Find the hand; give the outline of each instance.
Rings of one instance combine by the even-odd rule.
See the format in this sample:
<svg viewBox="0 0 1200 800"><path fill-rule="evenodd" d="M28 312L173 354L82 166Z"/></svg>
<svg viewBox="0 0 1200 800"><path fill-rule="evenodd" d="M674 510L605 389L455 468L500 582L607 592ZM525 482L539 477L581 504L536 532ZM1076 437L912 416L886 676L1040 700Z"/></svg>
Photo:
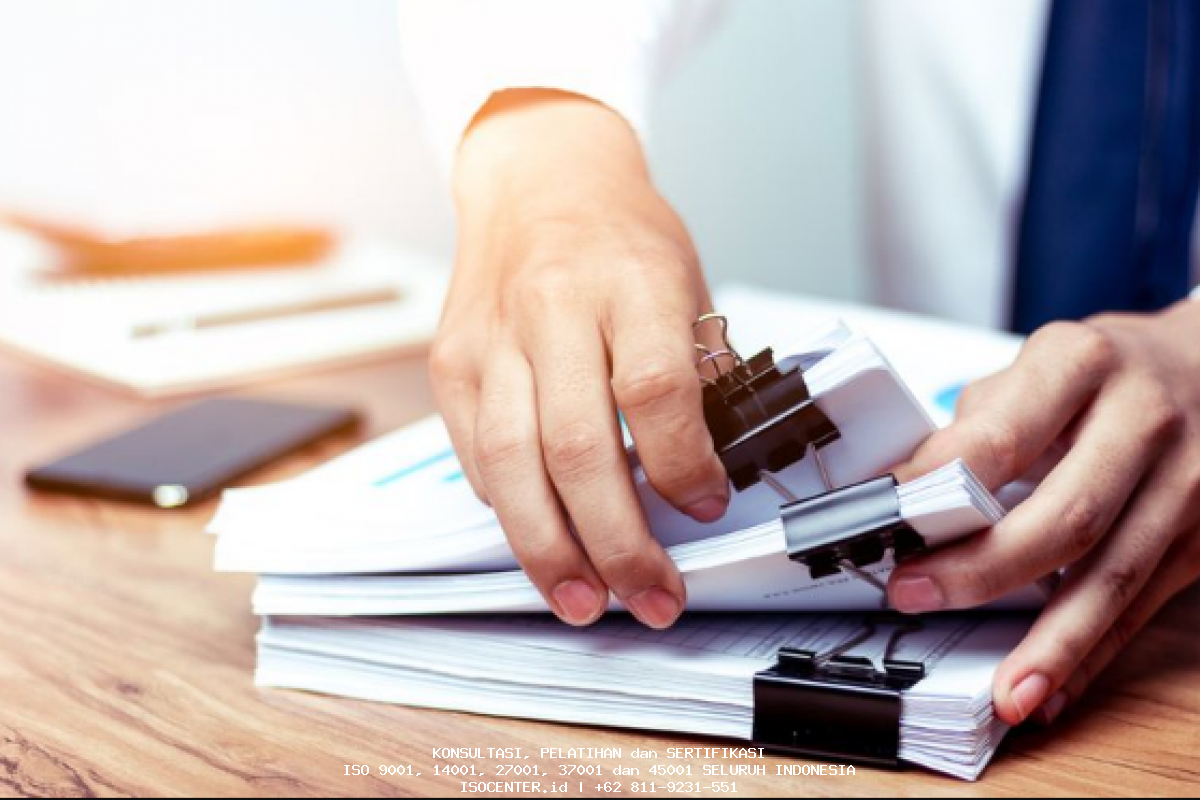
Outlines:
<svg viewBox="0 0 1200 800"><path fill-rule="evenodd" d="M1102 315L1080 323L1055 323L1034 333L1011 368L969 386L962 396L954 424L932 436L896 475L907 480L961 456L992 489L1022 476L1052 445L1065 446L1066 454L1029 498L992 530L900 566L890 578L891 603L905 613L973 607L995 599L1065 566L1064 581L1024 640L997 672L993 699L1000 718L1014 725L1032 716L1047 724L1082 694L1089 683L1170 597L1200 576L1200 303L1183 302L1157 315Z"/></svg>
<svg viewBox="0 0 1200 800"><path fill-rule="evenodd" d="M712 308L687 230L650 182L637 139L622 119L602 105L567 94L521 91L495 97L465 138L456 163L455 186L460 228L457 266L430 364L435 393L467 477L478 495L493 506L519 562L560 619L573 624L590 624L606 610L610 589L640 621L657 629L671 625L685 606L685 586L673 562L651 535L639 504L622 441L617 412L623 412L650 483L669 501L701 522L723 515L730 491L703 418L692 327L696 317Z"/></svg>

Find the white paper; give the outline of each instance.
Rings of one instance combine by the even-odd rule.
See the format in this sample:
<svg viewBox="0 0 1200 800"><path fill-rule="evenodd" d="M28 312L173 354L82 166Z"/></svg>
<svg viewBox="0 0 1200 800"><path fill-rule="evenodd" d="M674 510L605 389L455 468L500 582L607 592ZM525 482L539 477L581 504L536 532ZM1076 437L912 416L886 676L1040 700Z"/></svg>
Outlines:
<svg viewBox="0 0 1200 800"><path fill-rule="evenodd" d="M609 617L589 629L572 628L547 617L515 617L376 620L268 619L260 635L259 685L304 689L425 707L588 724L651 729L750 739L752 726L754 673L773 665L778 648L786 645L823 652L854 637L863 629L864 619L853 615L688 615L668 631L651 631L625 617ZM991 683L996 667L1029 627L1028 617L945 616L925 619L923 630L900 636L892 657L925 662L928 676L902 695L901 758L971 780L978 776L993 754L1005 730L991 712ZM880 662L895 626L881 622L874 636L848 653Z"/></svg>

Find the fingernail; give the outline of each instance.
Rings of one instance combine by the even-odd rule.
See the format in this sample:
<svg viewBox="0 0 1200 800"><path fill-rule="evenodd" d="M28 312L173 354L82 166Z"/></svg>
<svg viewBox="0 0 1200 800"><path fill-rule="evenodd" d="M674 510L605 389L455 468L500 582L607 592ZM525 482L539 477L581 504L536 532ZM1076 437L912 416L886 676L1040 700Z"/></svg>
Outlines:
<svg viewBox="0 0 1200 800"><path fill-rule="evenodd" d="M1053 695L1043 706L1038 713L1037 723L1047 726L1053 723L1065 708L1068 702L1067 694L1061 690Z"/></svg>
<svg viewBox="0 0 1200 800"><path fill-rule="evenodd" d="M933 580L926 576L901 578L894 583L890 591L890 597L892 605L895 609L905 613L921 613L941 610L945 605L945 599L941 590Z"/></svg>
<svg viewBox="0 0 1200 800"><path fill-rule="evenodd" d="M1010 696L1017 709L1022 721L1028 718L1030 714L1040 706L1045 699L1050 687L1050 682L1043 674L1033 673L1024 679L1012 689Z"/></svg>
<svg viewBox="0 0 1200 800"><path fill-rule="evenodd" d="M659 629L669 627L678 617L681 612L681 603L675 596L663 589L656 586L645 590L627 599L626 604L630 611L641 621L650 627Z"/></svg>
<svg viewBox="0 0 1200 800"><path fill-rule="evenodd" d="M724 513L728 504L728 497L713 496L685 506L683 510L687 515L700 522L711 522L720 518Z"/></svg>
<svg viewBox="0 0 1200 800"><path fill-rule="evenodd" d="M560 611L560 616L567 622L574 625L581 625L589 622L597 615L600 599L597 591L587 582L577 579L571 579L561 583L553 590L552 595Z"/></svg>

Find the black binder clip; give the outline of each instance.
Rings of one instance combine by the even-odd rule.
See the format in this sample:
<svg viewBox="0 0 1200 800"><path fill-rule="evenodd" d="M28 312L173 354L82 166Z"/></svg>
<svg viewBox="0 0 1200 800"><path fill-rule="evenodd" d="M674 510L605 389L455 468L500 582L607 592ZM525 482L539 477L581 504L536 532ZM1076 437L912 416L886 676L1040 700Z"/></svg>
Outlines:
<svg viewBox="0 0 1200 800"><path fill-rule="evenodd" d="M814 581L845 570L882 588L882 584L863 572L863 568L881 561L887 551L891 549L897 562L925 549L925 540L902 518L897 483L893 475L887 475L784 505L780 510L790 559L807 566Z"/></svg>
<svg viewBox="0 0 1200 800"><path fill-rule="evenodd" d="M777 472L804 458L809 451L813 453L823 480L828 488L829 482L818 449L839 438L839 430L816 405L806 384L799 359L793 358L776 363L769 347L747 361L728 342L726 317L716 314L705 314L696 321L694 328L715 320L721 327L722 348L715 351L701 344L695 346L703 353L699 365L703 385L703 411L718 454L735 489L741 491L762 480L771 481L770 473ZM704 368L711 365L716 377L704 376ZM732 367L722 370L721 359L732 361Z"/></svg>
<svg viewBox="0 0 1200 800"><path fill-rule="evenodd" d="M891 767L899 767L901 694L926 677L924 662L893 659L892 654L901 636L922 628L915 620L897 619L878 666L870 657L847 655L849 651L875 637L878 624L869 620L863 632L825 654L789 647L780 648L776 665L755 675L753 742L767 749L813 757Z"/></svg>

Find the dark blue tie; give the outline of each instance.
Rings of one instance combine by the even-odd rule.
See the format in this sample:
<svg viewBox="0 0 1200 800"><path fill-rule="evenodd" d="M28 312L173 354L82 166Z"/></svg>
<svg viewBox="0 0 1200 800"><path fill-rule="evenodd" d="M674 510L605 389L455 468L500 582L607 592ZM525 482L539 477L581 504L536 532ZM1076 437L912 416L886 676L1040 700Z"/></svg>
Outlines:
<svg viewBox="0 0 1200 800"><path fill-rule="evenodd" d="M1191 232L1200 177L1200 0L1055 0L1052 7L1034 126L1029 175L1018 235L1012 329L1025 334L1054 319L1079 319L1101 311L1153 311L1187 295L1189 285Z"/></svg>

